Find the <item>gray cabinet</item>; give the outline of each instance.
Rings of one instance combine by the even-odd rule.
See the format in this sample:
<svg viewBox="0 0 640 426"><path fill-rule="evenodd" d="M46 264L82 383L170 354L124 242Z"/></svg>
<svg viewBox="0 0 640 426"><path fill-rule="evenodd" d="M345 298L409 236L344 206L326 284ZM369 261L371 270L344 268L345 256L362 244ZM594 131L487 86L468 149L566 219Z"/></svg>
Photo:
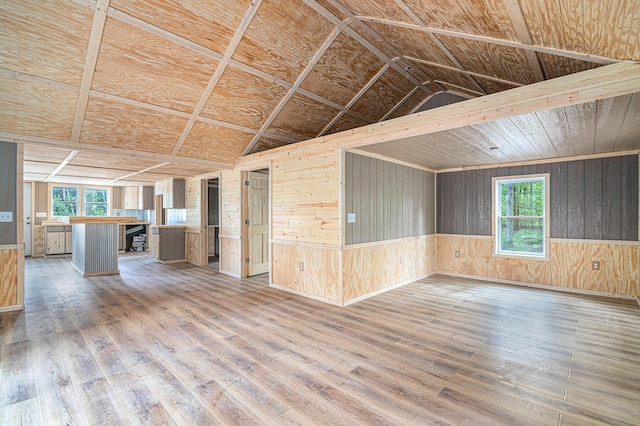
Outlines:
<svg viewBox="0 0 640 426"><path fill-rule="evenodd" d="M161 181L156 183L156 193L163 196L163 208L168 209L180 209L185 208L185 180L174 178Z"/></svg>

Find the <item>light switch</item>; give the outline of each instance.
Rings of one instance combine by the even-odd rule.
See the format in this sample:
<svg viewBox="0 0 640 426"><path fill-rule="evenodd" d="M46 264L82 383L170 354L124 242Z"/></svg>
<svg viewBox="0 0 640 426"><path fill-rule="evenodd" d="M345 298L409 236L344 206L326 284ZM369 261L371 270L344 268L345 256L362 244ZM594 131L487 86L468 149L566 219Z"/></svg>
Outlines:
<svg viewBox="0 0 640 426"><path fill-rule="evenodd" d="M354 213L348 213L347 218L347 223L355 223L356 221L356 214Z"/></svg>
<svg viewBox="0 0 640 426"><path fill-rule="evenodd" d="M47 213L45 212L36 212L36 217L39 218L45 218L47 217Z"/></svg>
<svg viewBox="0 0 640 426"><path fill-rule="evenodd" d="M0 212L0 222L13 222L13 212Z"/></svg>

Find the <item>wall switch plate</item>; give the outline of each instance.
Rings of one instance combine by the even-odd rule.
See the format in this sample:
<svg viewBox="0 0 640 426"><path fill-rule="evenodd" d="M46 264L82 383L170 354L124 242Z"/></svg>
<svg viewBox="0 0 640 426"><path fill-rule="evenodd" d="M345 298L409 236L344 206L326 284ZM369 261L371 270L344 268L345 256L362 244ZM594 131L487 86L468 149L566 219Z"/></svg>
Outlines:
<svg viewBox="0 0 640 426"><path fill-rule="evenodd" d="M460 251L457 251L456 249L455 253L455 257L458 258L460 257Z"/></svg>
<svg viewBox="0 0 640 426"><path fill-rule="evenodd" d="M348 213L347 218L347 223L355 223L356 221L356 214L354 213Z"/></svg>
<svg viewBox="0 0 640 426"><path fill-rule="evenodd" d="M0 212L0 222L13 222L13 212Z"/></svg>
<svg viewBox="0 0 640 426"><path fill-rule="evenodd" d="M39 218L45 218L47 217L47 213L45 212L36 212L36 217Z"/></svg>
<svg viewBox="0 0 640 426"><path fill-rule="evenodd" d="M299 269L300 271L304 271L304 264L303 262L299 262Z"/></svg>
<svg viewBox="0 0 640 426"><path fill-rule="evenodd" d="M600 262L598 261L593 261L592 264L592 269L595 270L600 270Z"/></svg>

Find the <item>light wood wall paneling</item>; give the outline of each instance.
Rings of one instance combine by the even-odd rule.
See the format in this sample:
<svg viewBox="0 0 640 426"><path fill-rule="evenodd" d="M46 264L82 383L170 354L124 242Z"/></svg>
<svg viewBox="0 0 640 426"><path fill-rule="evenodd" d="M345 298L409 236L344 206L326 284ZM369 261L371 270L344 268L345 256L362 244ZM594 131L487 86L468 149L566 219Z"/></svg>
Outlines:
<svg viewBox="0 0 640 426"><path fill-rule="evenodd" d="M639 274L638 254L639 244L611 241L587 241L551 239L549 261L492 257L493 243L492 237L437 235L437 269L441 272L552 286L569 289L602 294L633 296L637 295ZM592 270L592 261L600 261L600 270ZM460 251L460 256L456 259L454 251Z"/></svg>
<svg viewBox="0 0 640 426"><path fill-rule="evenodd" d="M498 168L479 169L459 172L437 174L438 188L437 212L438 233L466 235L491 235L492 205L491 178L495 176L509 176L525 174L550 173L550 237L557 238L618 240L637 241L638 227L635 219L638 214L638 155L623 156Z"/></svg>
<svg viewBox="0 0 640 426"><path fill-rule="evenodd" d="M434 183L435 177L433 173L367 156L347 152L345 166L345 224L345 244L355 244L435 233L434 205L435 197ZM346 223L348 213L356 213L356 223Z"/></svg>
<svg viewBox="0 0 640 426"><path fill-rule="evenodd" d="M32 257L40 257L44 255L44 227L40 225L35 225L34 223L33 230L33 240L32 253Z"/></svg>
<svg viewBox="0 0 640 426"><path fill-rule="evenodd" d="M220 236L220 242L221 246L220 251L220 272L239 278L241 273L241 242L240 238L231 238Z"/></svg>
<svg viewBox="0 0 640 426"><path fill-rule="evenodd" d="M0 249L0 308L14 306L18 305L18 292L19 282L18 278L19 268L18 259L19 253L19 249Z"/></svg>
<svg viewBox="0 0 640 426"><path fill-rule="evenodd" d="M186 242L186 258L187 262L200 266L204 266L208 263L208 259L206 251L206 242L205 223L207 219L206 208L203 203L205 195L203 193L206 189L206 181L199 178L190 178L185 180L185 198L186 220L187 229L185 234Z"/></svg>
<svg viewBox="0 0 640 426"><path fill-rule="evenodd" d="M272 243L272 283L285 289L290 289L297 293L302 294L335 304L342 304L342 297L338 280L338 261L339 251L331 248L312 247L300 245Z"/></svg>

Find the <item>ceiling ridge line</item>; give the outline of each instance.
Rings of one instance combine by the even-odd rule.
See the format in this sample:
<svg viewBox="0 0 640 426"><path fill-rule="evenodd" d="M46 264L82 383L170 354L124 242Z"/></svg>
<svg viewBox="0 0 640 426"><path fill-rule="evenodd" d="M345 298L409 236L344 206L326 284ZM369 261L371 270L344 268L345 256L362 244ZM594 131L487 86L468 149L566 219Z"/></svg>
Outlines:
<svg viewBox="0 0 640 426"><path fill-rule="evenodd" d="M72 127L70 142L75 143L79 142L80 137L89 100L90 92L95 72L95 69L105 27L110 0L97 0L85 57L81 82Z"/></svg>
<svg viewBox="0 0 640 426"><path fill-rule="evenodd" d="M262 0L253 0L243 18L239 26L236 30L223 56L207 86L202 94L174 148L171 154L177 155L187 138L196 122L198 117L216 86L242 39L252 20L260 7Z"/></svg>
<svg viewBox="0 0 640 426"><path fill-rule="evenodd" d="M390 116L405 102L419 90L418 87L416 87L406 95L388 112L381 118L378 122L384 121L385 120Z"/></svg>
<svg viewBox="0 0 640 426"><path fill-rule="evenodd" d="M528 45L521 42L486 36L482 36L474 34L435 28L431 27L422 27L418 25L384 19L368 16L356 16L357 19L367 22L376 22L388 25L425 32L431 32L435 34L489 43L526 50L531 50L536 52L549 54L605 65L630 61L617 59L590 54L550 47L542 46L536 44Z"/></svg>
<svg viewBox="0 0 640 426"><path fill-rule="evenodd" d="M0 77L3 77L14 80L38 84L50 87L78 93L80 86L62 82L18 71L11 70L0 67Z"/></svg>
<svg viewBox="0 0 640 426"><path fill-rule="evenodd" d="M423 91L428 94L432 94L432 91L428 88L417 78L398 65L388 56L378 48L367 40L321 5L312 0L301 0L306 4L311 7L324 17L342 30L352 38L396 71L402 76L406 78ZM328 0L330 4L335 6L352 20L362 27L371 35L379 41L385 40L376 32L365 24L354 14L351 11L335 0Z"/></svg>
<svg viewBox="0 0 640 426"><path fill-rule="evenodd" d="M511 20L517 35L521 42L526 45L533 45L533 41L524 16L519 0L503 0L504 5ZM525 50L525 55L532 69L536 81L545 81L545 76L539 60L536 53L529 50Z"/></svg>
<svg viewBox="0 0 640 426"><path fill-rule="evenodd" d="M472 75L480 78L484 78L490 80L518 87L524 86L524 84L502 79L471 71L459 69L445 65L437 63L410 56L403 56L408 60L416 62L449 70L463 73Z"/></svg>
<svg viewBox="0 0 640 426"><path fill-rule="evenodd" d="M368 81L366 85L362 87L358 93L353 97L345 107L343 111L339 112L333 120L325 126L318 136L318 137L322 136L332 127L337 123L340 118L345 115L347 111L372 87L387 70L390 65L385 63L381 69Z"/></svg>
<svg viewBox="0 0 640 426"><path fill-rule="evenodd" d="M281 100L255 136L245 149L241 157L249 153L258 141L265 133L269 126L270 126L289 100L290 100L297 91L297 89L312 70L324 54L329 48L341 32L340 28L336 27L328 37L318 51L314 55L302 72L297 78L293 85Z"/></svg>
<svg viewBox="0 0 640 426"><path fill-rule="evenodd" d="M466 72L467 70L435 34L428 32L428 36L449 59L462 71ZM428 27L424 21L416 14L412 8L407 5L403 0L395 0L396 4L419 25L424 28ZM469 74L465 74L465 75L474 87L487 95L487 91Z"/></svg>

